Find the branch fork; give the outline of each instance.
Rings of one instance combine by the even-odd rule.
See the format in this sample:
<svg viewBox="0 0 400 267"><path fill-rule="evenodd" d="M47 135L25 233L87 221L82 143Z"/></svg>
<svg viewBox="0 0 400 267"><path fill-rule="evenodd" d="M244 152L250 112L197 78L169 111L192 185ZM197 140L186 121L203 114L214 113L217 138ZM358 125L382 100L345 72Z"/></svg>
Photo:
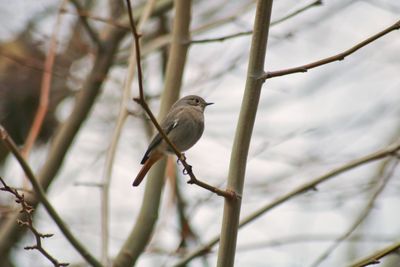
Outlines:
<svg viewBox="0 0 400 267"><path fill-rule="evenodd" d="M33 225L32 216L34 209L31 205L26 202L24 194L20 194L16 189L11 187L6 184L4 180L0 176L0 181L3 187L0 187L0 191L8 192L14 195L16 203L20 204L21 208L20 213L26 213L26 220L17 220L17 223L21 226L28 228L33 234L36 240L36 244L29 246L24 247L25 250L37 250L45 257L51 262L52 262L55 267L64 267L69 265L69 263L61 263L47 252L42 246L42 238L48 238L53 236L53 234L43 234L38 231Z"/></svg>

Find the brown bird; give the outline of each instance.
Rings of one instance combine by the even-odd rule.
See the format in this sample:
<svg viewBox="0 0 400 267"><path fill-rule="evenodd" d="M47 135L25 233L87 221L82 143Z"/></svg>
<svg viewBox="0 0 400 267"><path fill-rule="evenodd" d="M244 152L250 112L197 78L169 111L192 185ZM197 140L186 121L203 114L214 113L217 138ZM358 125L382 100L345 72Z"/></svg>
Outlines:
<svg viewBox="0 0 400 267"><path fill-rule="evenodd" d="M193 146L201 137L204 129L204 111L207 106L214 103L208 103L201 97L194 95L190 95L182 98L173 104L170 110L160 125L163 130L173 144L177 147L179 151L184 152ZM168 152L172 154L172 150L159 133L157 133L153 138L141 162L143 166L139 172L133 183L133 186L138 186L144 178L150 168Z"/></svg>

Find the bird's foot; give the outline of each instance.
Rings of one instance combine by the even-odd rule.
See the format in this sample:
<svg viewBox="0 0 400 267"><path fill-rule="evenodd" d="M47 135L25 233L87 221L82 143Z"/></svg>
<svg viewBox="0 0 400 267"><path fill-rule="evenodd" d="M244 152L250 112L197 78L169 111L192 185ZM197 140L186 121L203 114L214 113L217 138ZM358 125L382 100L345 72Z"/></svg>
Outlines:
<svg viewBox="0 0 400 267"><path fill-rule="evenodd" d="M186 161L186 157L184 153L181 153L181 155L177 160L177 164L179 164L181 162Z"/></svg>
<svg viewBox="0 0 400 267"><path fill-rule="evenodd" d="M187 164L187 166L183 169L182 173L185 175L190 174L188 173L192 173L192 166Z"/></svg>

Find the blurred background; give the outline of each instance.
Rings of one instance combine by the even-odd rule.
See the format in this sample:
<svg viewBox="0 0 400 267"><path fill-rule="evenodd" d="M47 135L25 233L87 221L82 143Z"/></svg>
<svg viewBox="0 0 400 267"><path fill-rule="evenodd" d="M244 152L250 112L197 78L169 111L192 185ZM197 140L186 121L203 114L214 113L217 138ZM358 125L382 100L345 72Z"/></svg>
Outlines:
<svg viewBox="0 0 400 267"><path fill-rule="evenodd" d="M243 218L300 185L350 161L385 147L400 137L400 32L394 31L358 51L342 61L316 68L306 73L289 75L268 80L264 85L250 149L241 213ZM317 187L315 191L306 192L269 211L239 231L236 259L236 266L272 266L276 267L317 266L345 266L353 261L400 239L400 187L398 159L383 159L346 172ZM12 5L0 0L0 122L19 145L23 145L30 129L39 101L45 59L58 14L62 14L57 39L56 57L53 69L48 111L38 138L27 160L36 173L43 166L57 128L66 121L94 63L95 49L72 4L66 4L60 13L61 1L50 0L30 1L15 0ZM251 36L246 34L224 40L205 40L252 30L256 1L217 1L193 1L191 29L193 40L206 42L192 42L189 49L181 95L196 94L215 104L206 110L206 127L203 137L186 155L197 177L215 186L225 188L232 144L245 83ZM47 191L50 200L71 229L96 257L101 255L101 192L106 158L119 111L132 36L126 33L119 45L112 64L92 109L70 147L58 172ZM271 71L302 65L343 51L396 22L400 16L400 2L387 0L335 0L313 1L280 0L274 2L265 69ZM159 219L152 239L136 266L171 266L183 256L220 233L223 199L196 186L185 184L188 178L181 173L182 165L177 165L177 180L169 179L163 193ZM151 136L149 124L139 105L132 101L127 106L131 114L126 121L117 147L110 186L110 209L109 256L111 260L116 256L135 222L141 205L144 186L132 189L131 184L140 167L139 163ZM153 111L157 114L163 82L168 43L161 43L171 30L172 8L168 7L149 19L143 29L142 58L146 96ZM55 234L42 244L54 257L73 266L87 266L82 259L66 240L46 212L39 205L34 224L42 232ZM110 17L109 2L103 1L80 1L81 9L89 12L87 20L102 37L109 28L123 27L119 17ZM52 266L41 254L22 249L34 242L31 233L26 233L23 238L12 244L7 266ZM27 185L17 161L0 145L0 173L9 185L21 188ZM18 207L7 193L0 193L0 228ZM192 261L188 266L215 266L217 245L207 254ZM383 258L381 266L400 266L400 256L395 254ZM136 79L131 89L132 96L139 96ZM133 1L134 8L142 5L144 1ZM335 249L330 248L342 236L341 241ZM329 254L324 260L318 260L327 250Z"/></svg>

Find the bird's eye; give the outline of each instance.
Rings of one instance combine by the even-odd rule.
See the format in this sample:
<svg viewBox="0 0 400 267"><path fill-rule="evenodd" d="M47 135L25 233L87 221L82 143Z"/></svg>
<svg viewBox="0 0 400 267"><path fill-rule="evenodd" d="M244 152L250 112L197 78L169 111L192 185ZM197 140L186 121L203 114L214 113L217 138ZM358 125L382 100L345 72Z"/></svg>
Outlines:
<svg viewBox="0 0 400 267"><path fill-rule="evenodd" d="M195 103L198 104L199 104L200 100L199 102L199 99L195 98L197 99L194 99Z"/></svg>

